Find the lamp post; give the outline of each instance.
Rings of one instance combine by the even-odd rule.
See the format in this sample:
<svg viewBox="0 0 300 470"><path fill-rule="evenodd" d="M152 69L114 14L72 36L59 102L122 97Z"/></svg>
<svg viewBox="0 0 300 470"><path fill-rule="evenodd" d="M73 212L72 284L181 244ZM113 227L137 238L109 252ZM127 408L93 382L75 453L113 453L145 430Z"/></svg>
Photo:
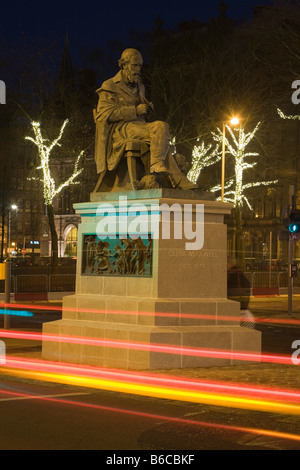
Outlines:
<svg viewBox="0 0 300 470"><path fill-rule="evenodd" d="M6 305L10 304L11 286L11 263L7 261L5 268L5 305ZM10 209L9 210L8 231L8 257L10 257L11 251L10 243L11 221L11 210L15 210L17 213L18 207L15 205L11 205ZM10 327L10 318L9 313L5 314L4 315L4 329L9 329ZM4 309L8 311L8 307L4 307L6 308Z"/></svg>
<svg viewBox="0 0 300 470"><path fill-rule="evenodd" d="M224 197L225 177L225 142L226 126L226 122L223 122L222 144L222 167L221 186L221 201L224 202ZM233 125L237 125L239 122L239 118L235 117L228 122Z"/></svg>
<svg viewBox="0 0 300 470"><path fill-rule="evenodd" d="M7 253L8 257L10 257L11 249L10 245L11 229L11 210L15 210L17 214L18 206L16 205L11 205L11 207L9 211L8 228L8 244Z"/></svg>

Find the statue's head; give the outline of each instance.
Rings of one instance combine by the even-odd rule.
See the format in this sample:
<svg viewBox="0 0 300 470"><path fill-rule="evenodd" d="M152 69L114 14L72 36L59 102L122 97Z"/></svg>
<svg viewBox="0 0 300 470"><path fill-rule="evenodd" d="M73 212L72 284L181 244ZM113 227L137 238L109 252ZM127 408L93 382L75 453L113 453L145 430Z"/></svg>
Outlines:
<svg viewBox="0 0 300 470"><path fill-rule="evenodd" d="M123 79L129 84L135 84L141 82L141 68L143 64L143 59L141 54L137 49L129 48L124 50L119 61L119 66L122 71Z"/></svg>

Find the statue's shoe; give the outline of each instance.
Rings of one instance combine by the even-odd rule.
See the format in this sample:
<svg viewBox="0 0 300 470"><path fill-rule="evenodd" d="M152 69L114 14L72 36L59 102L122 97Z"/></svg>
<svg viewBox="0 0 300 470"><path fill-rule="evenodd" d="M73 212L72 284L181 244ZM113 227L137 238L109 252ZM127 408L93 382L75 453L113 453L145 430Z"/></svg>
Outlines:
<svg viewBox="0 0 300 470"><path fill-rule="evenodd" d="M151 174L155 173L160 174L169 174L169 170L166 167L162 162L160 162L153 164L150 168L150 172Z"/></svg>
<svg viewBox="0 0 300 470"><path fill-rule="evenodd" d="M176 188L178 188L182 190L195 190L199 189L198 185L190 181L185 177L183 177L177 184Z"/></svg>

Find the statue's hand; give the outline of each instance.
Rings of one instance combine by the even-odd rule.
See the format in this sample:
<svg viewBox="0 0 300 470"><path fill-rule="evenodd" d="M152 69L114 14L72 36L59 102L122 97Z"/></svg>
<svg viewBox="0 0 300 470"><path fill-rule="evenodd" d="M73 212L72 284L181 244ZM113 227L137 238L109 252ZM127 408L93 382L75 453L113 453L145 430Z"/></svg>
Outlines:
<svg viewBox="0 0 300 470"><path fill-rule="evenodd" d="M147 114L148 110L148 105L146 104L140 104L136 107L136 111L137 115L142 115Z"/></svg>

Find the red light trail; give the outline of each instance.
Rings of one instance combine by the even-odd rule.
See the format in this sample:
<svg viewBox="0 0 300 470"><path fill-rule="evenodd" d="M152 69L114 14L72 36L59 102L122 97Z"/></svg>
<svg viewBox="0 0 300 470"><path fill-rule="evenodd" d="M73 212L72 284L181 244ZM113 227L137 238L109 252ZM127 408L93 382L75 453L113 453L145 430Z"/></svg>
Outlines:
<svg viewBox="0 0 300 470"><path fill-rule="evenodd" d="M281 390L237 384L229 384L218 382L203 381L141 373L136 373L118 370L100 369L94 367L64 364L39 360L28 360L23 358L7 357L7 364L0 368L1 374L43 381L47 382L62 383L70 385L144 396L168 399L179 401L207 404L218 406L251 409L276 413L300 414L300 397L298 392L293 390Z"/></svg>
<svg viewBox="0 0 300 470"><path fill-rule="evenodd" d="M251 396L273 398L279 400L284 400L296 403L300 402L300 392L293 390L280 390L268 387L264 388L257 386L250 386L237 383L229 383L214 381L209 381L165 375L161 375L148 373L113 369L105 369L90 366L65 363L13 357L8 356L6 360L5 368L10 367L14 369L20 369L69 374L87 377L102 378L114 380L127 381L134 383L141 383L151 385L156 385L186 389L191 389L195 391L201 391L206 390L216 392L228 392L248 396L251 392Z"/></svg>
<svg viewBox="0 0 300 470"><path fill-rule="evenodd" d="M165 376L95 368L86 366L25 359L13 357L7 357L5 366L0 369L4 373L34 378L39 380L59 382L82 386L111 390L127 393L168 398L179 400L212 404L223 406L229 406L300 414L300 395L297 391L280 390L235 384L229 384L188 379L181 379ZM244 360L274 363L291 364L291 356L266 355L240 352L233 354L229 351L216 351L197 348L179 348L175 346L157 345L108 340L97 338L88 338L43 334L35 332L24 332L9 330L1 330L0 337L9 338L17 338L25 340L52 341L67 343L77 343L118 348L133 348L164 353L219 357L233 357Z"/></svg>
<svg viewBox="0 0 300 470"><path fill-rule="evenodd" d="M295 390L279 389L234 383L228 383L202 380L128 371L104 369L83 365L36 360L7 356L5 365L0 367L0 373L52 382L70 384L91 388L95 388L145 396L149 396L229 407L251 409L281 413L300 414L300 394ZM244 351L235 352L223 350L212 350L204 348L184 348L173 345L157 344L150 344L139 342L119 341L111 339L45 334L30 331L26 332L10 330L0 330L0 338L11 338L24 340L47 341L70 343L77 343L110 348L121 348L191 356L226 358L245 361L293 365L291 355L261 354ZM221 425L217 424L171 418L162 416L161 419L168 419L186 423L232 430L236 430L300 441L300 436L291 434L265 430ZM118 412L133 413L126 410L116 410L105 407L49 398L33 396L36 398ZM52 310L62 311L60 307L33 305L14 304L14 308L26 308L32 310ZM272 320L263 318L254 322L299 325L300 321L280 319ZM216 319L215 315L210 316L191 314L180 315L181 318ZM152 313L142 312L141 315L151 315L172 317L180 314L164 313ZM217 320L226 321L238 321L238 317L227 317L219 316ZM104 312L108 313L136 315L136 312L125 312L121 311L109 312ZM105 313L99 310L80 309L80 311ZM145 416L159 418L159 416L145 414ZM9 307L10 303L1 305ZM74 309L63 309L73 311Z"/></svg>
<svg viewBox="0 0 300 470"><path fill-rule="evenodd" d="M170 345L154 344L150 344L138 342L132 342L99 338L81 337L60 335L46 334L34 332L23 332L11 330L0 330L0 338L17 338L25 340L45 341L69 343L78 343L91 346L96 346L109 348L132 349L144 351L148 351L161 353L178 354L187 356L202 357L210 357L224 359L231 359L244 361L273 363L282 364L292 364L292 357L288 355L264 354L244 351L236 352L224 350L215 350L200 348L189 348Z"/></svg>
<svg viewBox="0 0 300 470"><path fill-rule="evenodd" d="M150 316L175 318L186 319L211 320L215 320L227 322L236 322L244 320L241 312L241 316L217 315L207 315L183 313L148 312L144 311L142 312L138 312L138 315L143 316ZM68 307L51 306L47 305L21 304L13 304L13 309L19 308L31 310L46 310L62 312L75 312L76 309ZM300 326L300 320L294 319L280 319L264 318L254 317L254 323L271 324L293 325ZM93 313L104 314L136 316L137 312L117 310L93 309L80 307L80 312L85 313ZM8 309L12 308L12 304L0 303L0 307ZM9 314L9 310L7 310L7 314Z"/></svg>
<svg viewBox="0 0 300 470"><path fill-rule="evenodd" d="M102 405L91 404L72 400L46 396L29 394L17 392L8 392L10 391L0 389L0 394L29 399L50 402L57 404L60 404L68 406L72 406L101 411L136 416L157 421L167 422L171 422L179 424L189 425L195 427L203 427L224 430L230 432L250 433L253 434L266 436L266 437L282 439L300 442L300 435L271 430L261 429L257 428L243 427L223 424L208 422L187 419L155 414L150 413L111 407Z"/></svg>

